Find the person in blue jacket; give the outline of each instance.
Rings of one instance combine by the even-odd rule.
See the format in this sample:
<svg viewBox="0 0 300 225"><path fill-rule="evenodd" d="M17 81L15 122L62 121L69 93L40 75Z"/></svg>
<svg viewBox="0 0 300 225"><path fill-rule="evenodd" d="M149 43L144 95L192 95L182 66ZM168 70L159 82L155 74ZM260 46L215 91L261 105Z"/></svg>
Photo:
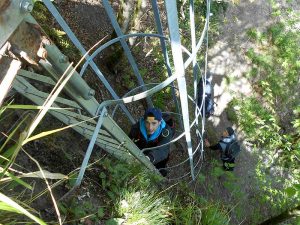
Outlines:
<svg viewBox="0 0 300 225"><path fill-rule="evenodd" d="M173 132L172 128L164 121L161 110L157 108L150 108L146 110L144 115L137 123L132 126L130 131L129 136L134 142L141 150L145 148L154 148L149 150L143 151L146 156L154 165L161 173L165 177L168 171L161 169L165 168L169 158L170 149L170 145L168 144L171 140L173 136Z"/></svg>

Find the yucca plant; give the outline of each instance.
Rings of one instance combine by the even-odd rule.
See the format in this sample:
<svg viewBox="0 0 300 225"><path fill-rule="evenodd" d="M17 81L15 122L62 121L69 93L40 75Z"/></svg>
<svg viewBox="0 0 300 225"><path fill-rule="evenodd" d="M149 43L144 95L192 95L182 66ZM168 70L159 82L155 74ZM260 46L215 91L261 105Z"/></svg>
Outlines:
<svg viewBox="0 0 300 225"><path fill-rule="evenodd" d="M43 191L41 194L49 193L51 197L57 216L59 224L62 224L62 219L55 199L52 192L52 188L47 181L47 178L63 180L68 178L67 176L60 174L53 174L43 170L36 160L24 151L23 147L29 142L60 131L70 128L86 121L84 121L61 128L36 134L33 133L49 110L59 110L59 108L50 107L54 102L76 69L88 53L104 39L102 39L93 46L81 59L73 69L71 69L72 63L70 65L66 70L57 83L42 106L35 106L13 105L9 104L0 107L0 117L7 108L22 109L27 109L39 110L35 117L30 123L30 125L20 128L30 117L26 116L12 128L10 134L8 134L5 141L0 148L0 191L4 181L7 186L7 182L15 182L23 186L27 189L32 190L31 186L22 180L20 174L25 175L21 172L16 176L11 170L15 162L16 157L21 150L25 152L28 156L38 167L39 171L27 174L30 177L35 177L42 178L45 182L47 186L47 191ZM25 200L9 197L0 192L0 223L5 222L5 224L11 223L14 224L19 218L14 216L16 213L24 215L39 224L44 224L46 223L34 215L36 212L23 202L31 202L31 200ZM17 141L14 136L18 135Z"/></svg>

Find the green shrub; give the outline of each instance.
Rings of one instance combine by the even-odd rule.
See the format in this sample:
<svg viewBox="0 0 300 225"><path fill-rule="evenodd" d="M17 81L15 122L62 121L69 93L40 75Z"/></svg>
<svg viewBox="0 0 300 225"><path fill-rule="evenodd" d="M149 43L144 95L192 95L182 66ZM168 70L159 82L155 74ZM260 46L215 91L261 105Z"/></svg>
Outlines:
<svg viewBox="0 0 300 225"><path fill-rule="evenodd" d="M123 219L123 224L160 224L162 225L170 223L170 205L168 200L163 196L159 196L157 193L150 189L145 189L130 188L126 189L122 189L119 197L115 205L116 211L116 217Z"/></svg>
<svg viewBox="0 0 300 225"><path fill-rule="evenodd" d="M218 204L216 205L209 205L207 208L203 209L203 216L201 220L201 224L204 225L213 225L211 224L218 225L225 225L229 224L230 220L230 219L227 214L222 207Z"/></svg>
<svg viewBox="0 0 300 225"><path fill-rule="evenodd" d="M277 17L277 22L269 27L266 32L260 33L254 29L248 31L248 34L257 46L247 51L247 56L252 64L252 68L247 77L252 81L254 91L252 95L241 99L234 99L232 103L235 105L238 125L246 134L247 140L253 144L252 150L255 150L261 160L257 165L255 170L256 184L260 191L255 200L261 202L261 205L268 205L272 211L280 213L283 209L295 204L299 203L299 198L286 195L285 190L288 187L293 188L299 178L300 135L297 130L299 121L299 113L297 109L299 106L299 59L300 51L299 47L300 39L300 34L297 30L295 21L299 21L299 15L291 13L291 10L285 11L278 7L277 1L272 1L275 8L274 13ZM289 173L289 180L284 175L279 175ZM255 77L255 81L251 80Z"/></svg>

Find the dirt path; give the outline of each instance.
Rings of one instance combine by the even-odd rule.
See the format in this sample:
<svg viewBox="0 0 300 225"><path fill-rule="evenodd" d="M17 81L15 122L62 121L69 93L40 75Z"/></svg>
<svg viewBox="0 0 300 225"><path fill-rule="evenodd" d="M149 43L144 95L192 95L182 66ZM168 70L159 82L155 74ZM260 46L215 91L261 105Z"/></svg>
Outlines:
<svg viewBox="0 0 300 225"><path fill-rule="evenodd" d="M243 95L248 95L251 91L251 87L248 82L243 76L249 69L249 64L245 57L245 53L252 45L246 34L247 30L251 28L258 28L259 30L263 30L271 23L270 12L270 7L267 1L259 1L255 2L251 1L243 1L237 5L229 5L224 18L224 22L217 43L209 51L209 69L213 76L214 92L215 100L218 105L216 108L215 116L212 122L221 132L221 128L230 125L224 112L228 104L234 96Z"/></svg>
<svg viewBox="0 0 300 225"><path fill-rule="evenodd" d="M209 62L208 67L213 77L212 82L214 85L214 94L217 105L214 117L210 119L209 124L216 131L216 136L220 137L222 131L229 126L233 126L237 131L240 140L243 140L239 128L232 124L229 120L226 111L228 104L234 97L243 96L248 96L251 92L251 86L244 76L249 70L249 63L245 57L245 53L250 47L254 47L248 38L246 33L248 29L255 28L262 31L272 23L271 14L271 7L267 1L250 1L242 1L237 5L230 4L226 12L223 25L217 43L209 51ZM259 202L255 195L262 190L257 189L255 177L255 170L258 159L253 152L250 146L243 142L244 147L236 162L236 167L233 174L217 174L216 165L220 165L218 157L209 151L207 155L206 169L201 173L207 178L203 183L198 186L199 193L209 198L223 202L230 207L231 224L256 224L263 219L259 216L266 216L269 211L263 206Z"/></svg>

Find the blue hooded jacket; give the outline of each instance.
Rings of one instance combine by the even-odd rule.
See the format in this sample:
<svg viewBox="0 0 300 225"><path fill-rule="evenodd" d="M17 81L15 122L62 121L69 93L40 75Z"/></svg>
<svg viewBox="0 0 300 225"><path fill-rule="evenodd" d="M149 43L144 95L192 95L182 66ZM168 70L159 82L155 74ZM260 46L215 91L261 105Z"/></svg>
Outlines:
<svg viewBox="0 0 300 225"><path fill-rule="evenodd" d="M160 124L159 126L154 133L149 136L147 134L144 118L141 118L140 121L140 130L144 137L147 142L154 140L160 135L162 131L166 126L166 124L164 120L162 119Z"/></svg>
<svg viewBox="0 0 300 225"><path fill-rule="evenodd" d="M170 145L163 145L170 142L172 138L173 132L173 131L167 123L162 119L160 125L154 133L149 136L147 134L144 118L141 118L140 121L133 125L129 134L129 136L140 149L151 148L153 148L145 151L144 150L144 154L148 156L153 164L156 164L168 158L169 153L170 149Z"/></svg>

